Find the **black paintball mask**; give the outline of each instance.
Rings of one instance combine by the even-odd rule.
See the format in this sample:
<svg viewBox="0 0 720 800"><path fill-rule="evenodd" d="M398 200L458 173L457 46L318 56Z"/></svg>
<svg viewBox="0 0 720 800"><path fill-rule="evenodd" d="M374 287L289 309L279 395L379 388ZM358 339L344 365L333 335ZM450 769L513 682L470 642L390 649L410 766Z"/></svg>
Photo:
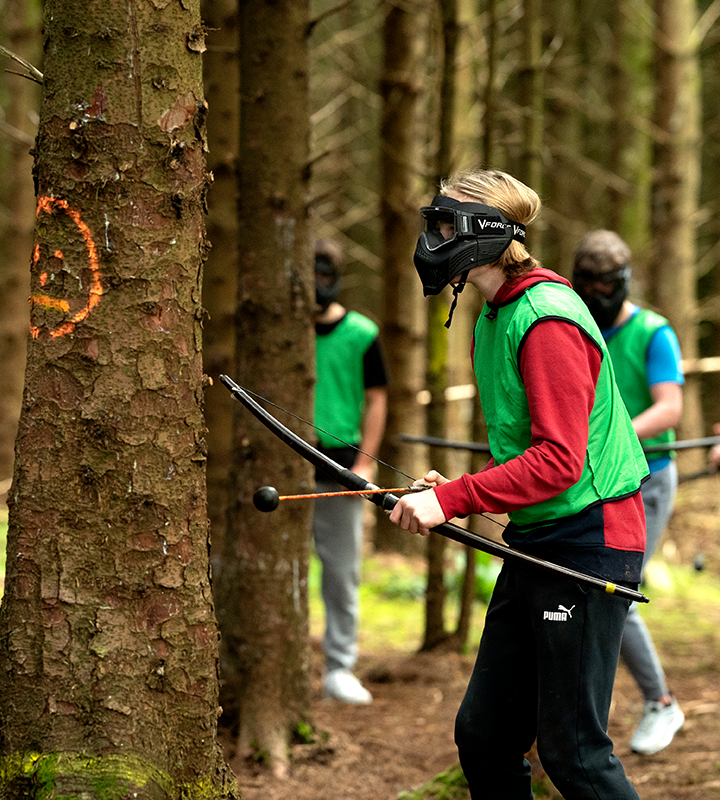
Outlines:
<svg viewBox="0 0 720 800"><path fill-rule="evenodd" d="M462 202L449 197L439 195L433 198L430 206L422 207L420 211L425 223L425 228L418 241L414 257L414 263L423 286L424 296L437 295L458 276L462 276L460 282L453 286L453 301L446 327L450 326L458 296L464 288L468 273L473 267L494 263L514 240L524 244L526 232L525 226L510 220L497 208L474 202Z"/></svg>
<svg viewBox="0 0 720 800"><path fill-rule="evenodd" d="M316 257L315 262L315 272L316 302L322 312L326 311L329 306L337 299L341 286L341 280L339 270L329 259L321 255Z"/></svg>
<svg viewBox="0 0 720 800"><path fill-rule="evenodd" d="M629 265L624 264L616 269L604 272L597 272L575 267L572 280L574 289L585 303L599 328L604 329L611 328L621 309L628 294L631 276L631 269Z"/></svg>

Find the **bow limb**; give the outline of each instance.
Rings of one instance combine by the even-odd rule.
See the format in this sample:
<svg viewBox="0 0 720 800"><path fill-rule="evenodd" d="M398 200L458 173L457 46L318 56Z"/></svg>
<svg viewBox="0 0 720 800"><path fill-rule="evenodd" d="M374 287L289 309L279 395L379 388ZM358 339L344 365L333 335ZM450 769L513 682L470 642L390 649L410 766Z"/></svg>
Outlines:
<svg viewBox="0 0 720 800"><path fill-rule="evenodd" d="M505 560L511 560L565 576L582 584L637 602L649 602L644 594L620 585L575 571L516 550L466 530L452 523L446 522L432 528L433 531L449 539ZM226 375L221 375L220 380L236 399L274 434L313 465L332 477L341 485L351 490L371 491L377 487L328 457L285 426L261 406L241 387ZM364 495L367 499L389 513L400 500L397 496L389 492Z"/></svg>

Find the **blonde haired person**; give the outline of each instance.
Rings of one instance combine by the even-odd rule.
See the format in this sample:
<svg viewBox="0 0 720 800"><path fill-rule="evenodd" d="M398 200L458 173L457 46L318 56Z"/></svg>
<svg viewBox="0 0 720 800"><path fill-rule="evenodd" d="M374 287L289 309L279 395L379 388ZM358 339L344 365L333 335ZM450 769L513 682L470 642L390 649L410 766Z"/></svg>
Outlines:
<svg viewBox="0 0 720 800"><path fill-rule="evenodd" d="M497 170L470 170L450 178L430 205L420 210L427 227L418 241L414 261L426 294L437 294L446 286L472 285L485 300L473 337L473 363L493 458L483 471L450 481L432 470L423 479L435 488L401 499L389 518L410 532L426 535L434 525L472 513L509 513L510 520L503 537L509 545L552 562L634 588L639 584L645 541L645 522L640 487L647 473L647 463L619 393L604 341L589 311L564 278L540 266L525 248L525 225L537 217L541 203L535 192L513 177ZM530 765L524 757L535 740L545 770L566 800L637 800L638 795L627 778L607 732L609 708L628 602L547 572L508 562L504 563L489 606L476 664L456 720L455 738L472 797L478 800L527 800L532 797Z"/></svg>

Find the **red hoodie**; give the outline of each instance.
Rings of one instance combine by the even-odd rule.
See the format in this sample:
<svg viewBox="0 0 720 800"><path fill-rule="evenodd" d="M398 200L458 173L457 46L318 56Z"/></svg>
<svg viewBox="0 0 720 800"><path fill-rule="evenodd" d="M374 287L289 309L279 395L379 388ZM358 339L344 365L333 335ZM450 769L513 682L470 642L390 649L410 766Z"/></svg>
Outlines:
<svg viewBox="0 0 720 800"><path fill-rule="evenodd" d="M595 388L600 370L602 355L597 346L573 324L559 319L547 319L532 327L522 349L519 365L527 396L531 419L531 445L522 455L496 467L492 459L482 471L476 474L469 474L434 489L447 519L472 513L504 513L537 504L561 493L579 480L584 464L588 440L589 418L595 399ZM642 554L645 547L644 511L641 494L631 496L602 506L605 547ZM549 280L571 286L569 282L550 270L539 268L500 288L489 309L504 305L536 283ZM506 541L518 547L519 542L506 536ZM627 572L624 577L635 581ZM580 543L567 540L568 545Z"/></svg>

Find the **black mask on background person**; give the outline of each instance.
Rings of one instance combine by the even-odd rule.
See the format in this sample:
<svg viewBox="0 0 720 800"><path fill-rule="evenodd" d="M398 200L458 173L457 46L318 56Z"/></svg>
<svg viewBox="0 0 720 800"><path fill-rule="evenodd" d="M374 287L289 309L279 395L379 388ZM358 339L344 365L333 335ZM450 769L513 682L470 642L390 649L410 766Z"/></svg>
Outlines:
<svg viewBox="0 0 720 800"><path fill-rule="evenodd" d="M628 293L631 271L630 266L624 265L617 270L607 273L592 273L581 270L575 270L573 274L573 285L575 290L587 306L590 312L600 329L606 329L611 328L620 311ZM607 294L595 287L598 282L612 288L611 292Z"/></svg>
<svg viewBox="0 0 720 800"><path fill-rule="evenodd" d="M317 256L315 262L315 270L316 302L322 312L326 311L329 306L336 300L340 290L341 284L340 274L336 267L331 262L331 261L323 256Z"/></svg>

